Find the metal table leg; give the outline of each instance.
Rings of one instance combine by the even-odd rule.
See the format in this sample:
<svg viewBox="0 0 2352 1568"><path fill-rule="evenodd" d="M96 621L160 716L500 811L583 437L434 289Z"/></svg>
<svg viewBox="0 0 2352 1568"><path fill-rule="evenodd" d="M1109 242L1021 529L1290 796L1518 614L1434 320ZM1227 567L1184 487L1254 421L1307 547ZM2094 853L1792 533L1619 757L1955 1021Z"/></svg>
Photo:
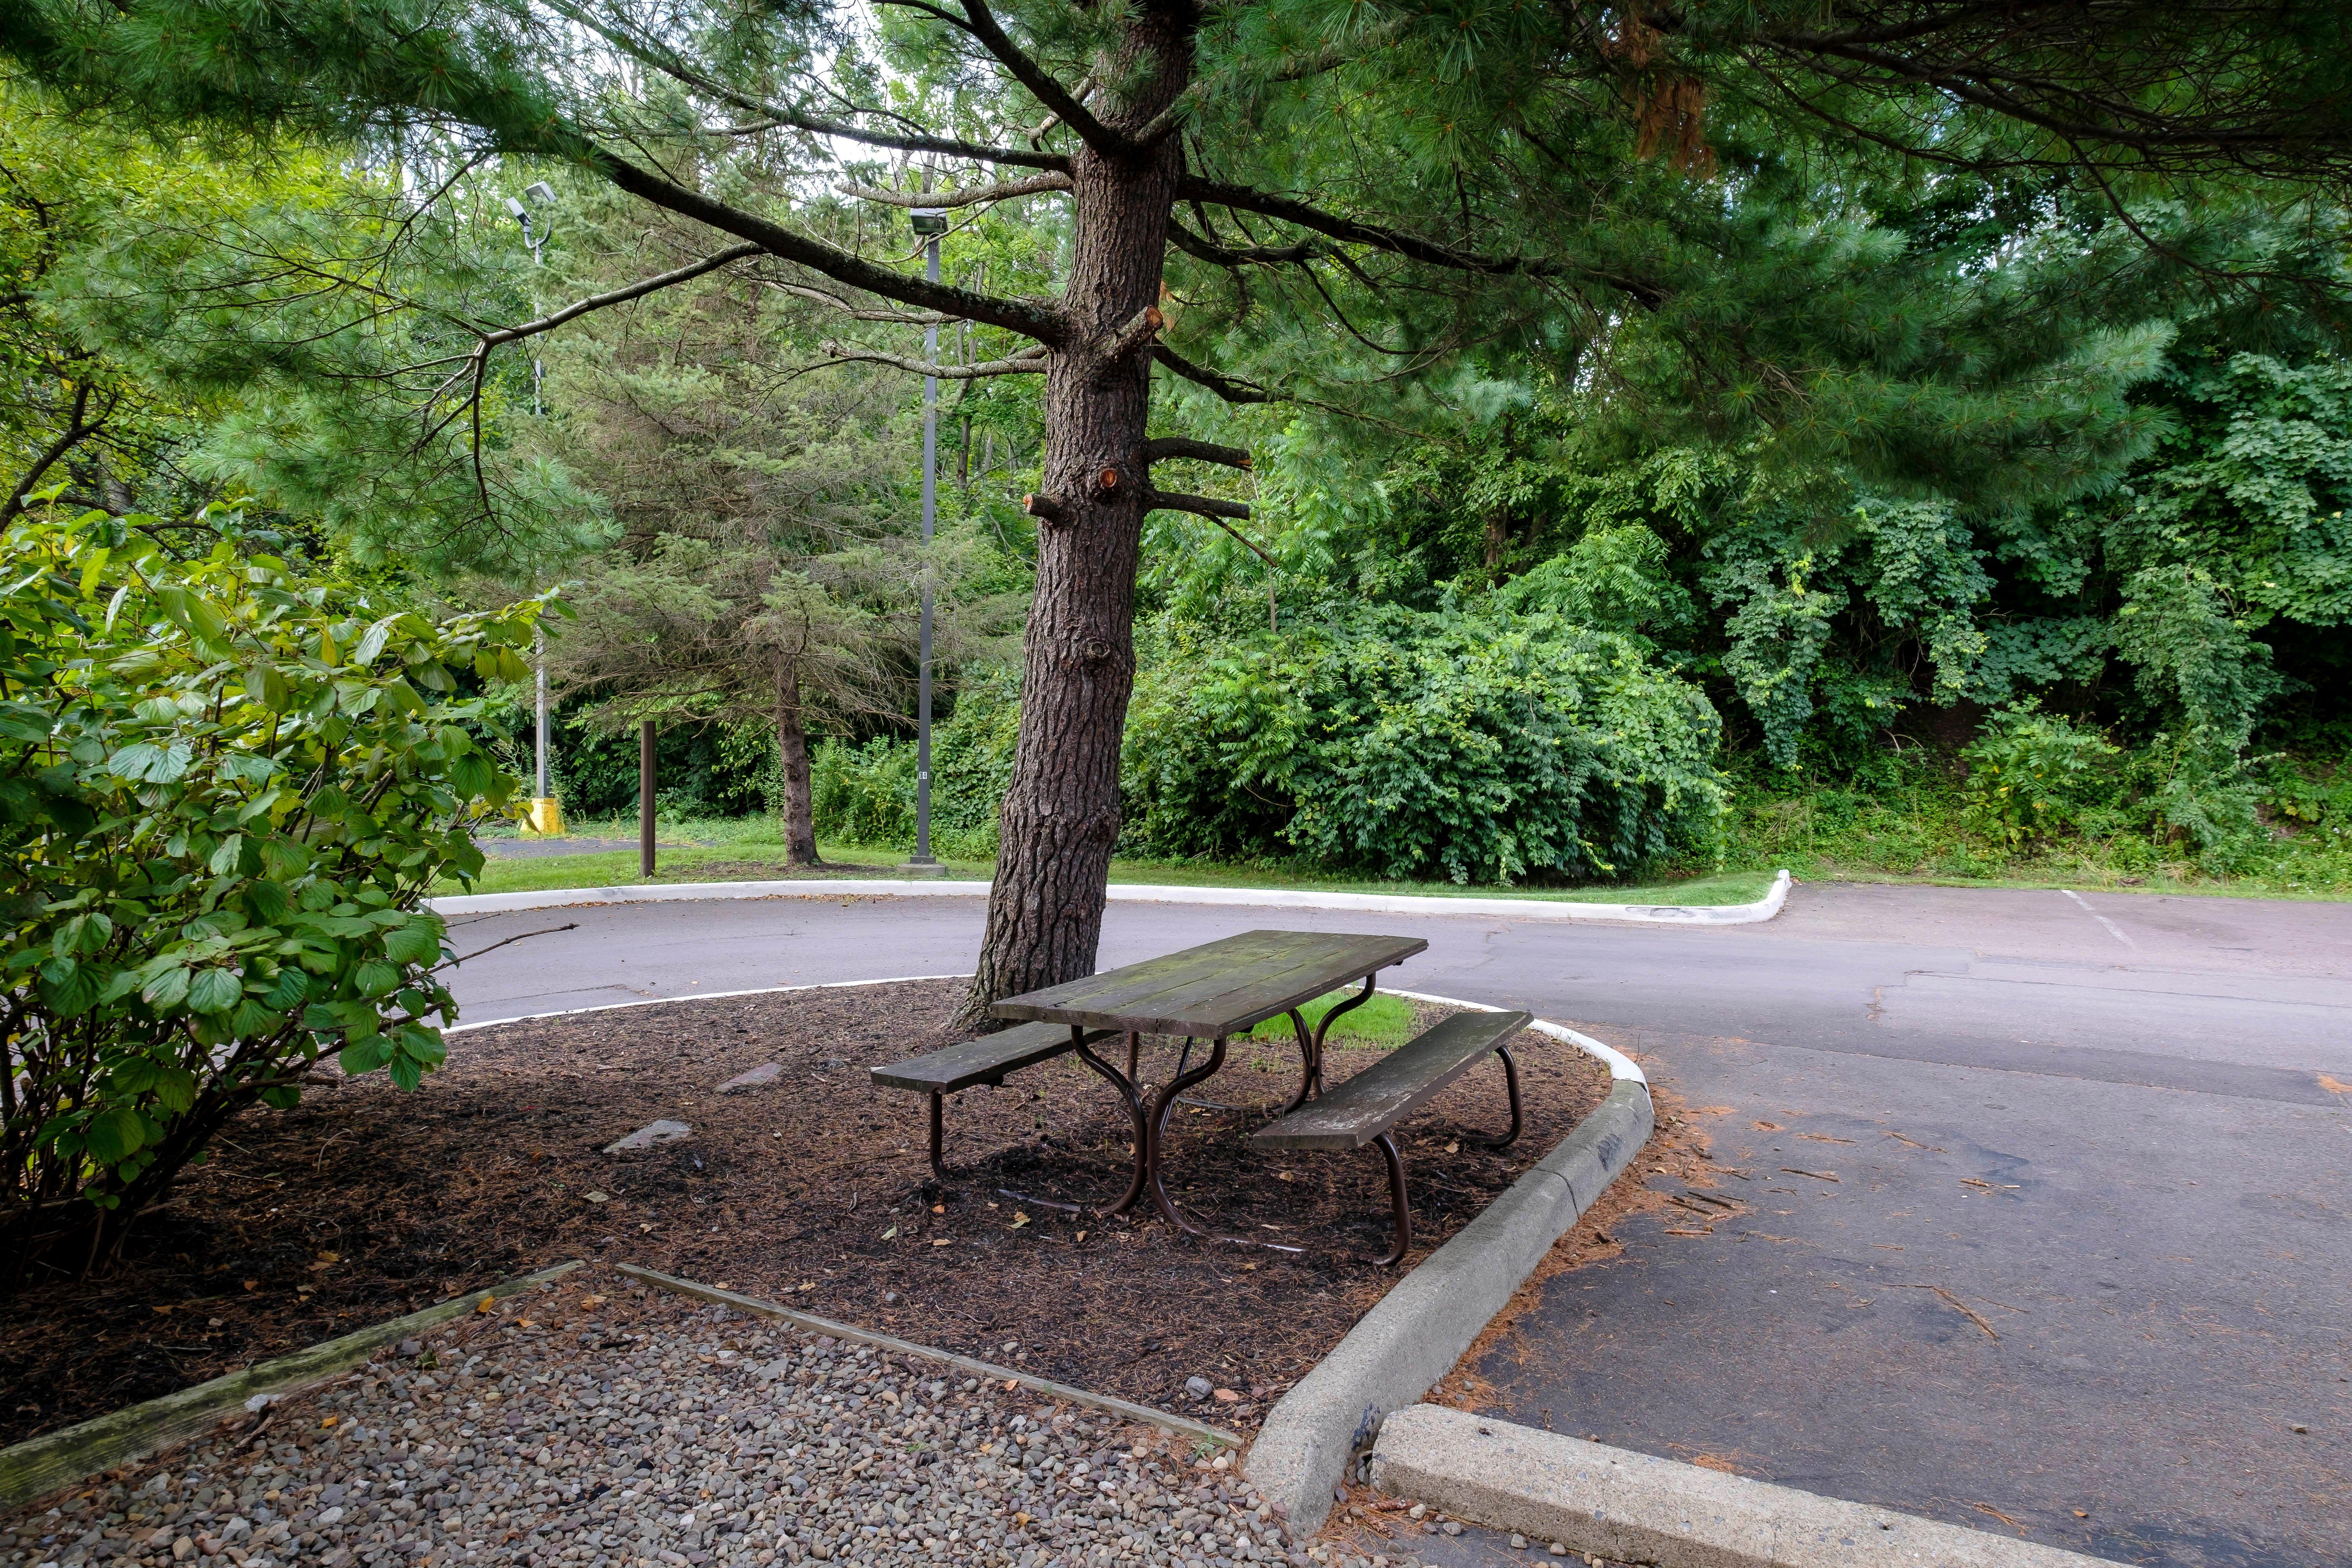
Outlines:
<svg viewBox="0 0 2352 1568"><path fill-rule="evenodd" d="M1288 1013L1302 1052L1302 1081L1298 1094L1277 1114L1287 1115L1324 1089L1322 1075L1324 1044L1332 1023L1341 1016L1364 1005L1373 995L1378 972L1364 977L1362 992L1328 1010L1310 1037L1301 1012L1294 1008Z"/></svg>

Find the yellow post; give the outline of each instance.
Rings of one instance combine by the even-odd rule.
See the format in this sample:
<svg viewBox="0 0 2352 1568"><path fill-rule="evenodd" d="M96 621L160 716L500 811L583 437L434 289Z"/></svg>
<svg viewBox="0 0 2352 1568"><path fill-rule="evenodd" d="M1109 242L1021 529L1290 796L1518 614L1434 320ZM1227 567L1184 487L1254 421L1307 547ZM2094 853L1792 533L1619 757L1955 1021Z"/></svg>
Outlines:
<svg viewBox="0 0 2352 1568"><path fill-rule="evenodd" d="M561 836L564 830L558 800L553 797L535 797L530 803L527 821L533 831L545 836Z"/></svg>

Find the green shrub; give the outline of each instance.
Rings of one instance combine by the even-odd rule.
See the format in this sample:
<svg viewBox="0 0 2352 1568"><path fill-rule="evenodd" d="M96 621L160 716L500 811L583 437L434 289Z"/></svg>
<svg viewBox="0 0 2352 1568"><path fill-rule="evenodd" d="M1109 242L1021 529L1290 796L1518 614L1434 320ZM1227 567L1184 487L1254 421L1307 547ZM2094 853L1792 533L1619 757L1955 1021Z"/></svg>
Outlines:
<svg viewBox="0 0 2352 1568"><path fill-rule="evenodd" d="M2100 731L2042 710L2031 700L1990 715L1979 737L1961 752L1969 764L1968 826L2016 847L2082 826L2082 813L2099 794L2114 796L2114 771L2107 763L2121 752Z"/></svg>
<svg viewBox="0 0 2352 1568"><path fill-rule="evenodd" d="M1717 714L1696 686L1654 666L1626 636L1576 627L1550 614L1483 616L1380 607L1342 625L1165 650L1140 679L1125 741L1126 847L1133 853L1228 858L1287 858L1394 879L1444 877L1457 882L1622 877L1670 854L1711 846L1726 795L1711 760L1720 736Z"/></svg>
<svg viewBox="0 0 2352 1568"><path fill-rule="evenodd" d="M200 561L173 563L124 521L92 513L67 526L16 521L0 536L0 830L9 867L0 1068L6 1281L41 1253L71 1245L73 1262L101 1256L229 1118L254 1102L290 1107L318 1058L332 1051L350 1075L383 1070L405 1089L444 1058L433 1017L455 1018L455 1002L440 979L445 930L420 902L436 877L471 878L482 866L468 828L520 790L468 729L484 721L484 701L460 693L488 679L520 679L538 605L434 623L221 543Z"/></svg>

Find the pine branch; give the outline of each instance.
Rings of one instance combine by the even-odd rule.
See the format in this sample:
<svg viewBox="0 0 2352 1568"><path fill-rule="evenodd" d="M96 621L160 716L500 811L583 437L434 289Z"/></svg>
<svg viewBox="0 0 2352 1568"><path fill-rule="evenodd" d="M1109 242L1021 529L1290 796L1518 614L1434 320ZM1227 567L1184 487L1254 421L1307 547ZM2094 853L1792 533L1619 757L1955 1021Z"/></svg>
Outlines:
<svg viewBox="0 0 2352 1568"><path fill-rule="evenodd" d="M614 27L590 11L562 0L548 0L553 10L592 31L644 65L740 110L767 117L774 125L898 151L932 153L947 157L1067 172L1067 157L1041 152L1022 153L950 138L873 132L846 121L814 116L771 103L695 69L669 52ZM728 134L746 134L765 127L730 128Z"/></svg>
<svg viewBox="0 0 2352 1568"><path fill-rule="evenodd" d="M711 199L599 147L591 155L598 172L617 187L661 207L755 243L770 254L805 266L834 279L892 300L1010 331L1059 347L1069 336L1062 313L1046 302L984 295L899 272L770 221Z"/></svg>
<svg viewBox="0 0 2352 1568"><path fill-rule="evenodd" d="M537 321L485 333L479 338L481 351L545 332L591 312L630 301L707 274L732 262L765 253L766 247L758 242L747 241L726 248L681 268L579 300Z"/></svg>
<svg viewBox="0 0 2352 1568"><path fill-rule="evenodd" d="M1201 260L1232 269L1249 265L1298 265L1331 253L1332 247L1319 241L1302 241L1287 247L1228 247L1197 235L1171 217L1169 226L1169 240L1176 248Z"/></svg>
<svg viewBox="0 0 2352 1568"><path fill-rule="evenodd" d="M1183 437L1160 437L1148 440L1142 452L1146 464L1167 459L1189 459L1211 462L1245 470L1253 468L1252 457L1246 448L1225 446Z"/></svg>
<svg viewBox="0 0 2352 1568"><path fill-rule="evenodd" d="M1108 367L1116 367L1137 349L1151 340L1165 326L1165 318L1156 306L1147 306L1103 340L1099 348Z"/></svg>
<svg viewBox="0 0 2352 1568"><path fill-rule="evenodd" d="M1257 80L1266 85L1288 83L1328 72L1391 42L1402 28L1404 19L1399 16L1379 26L1359 39L1348 44L1336 43L1290 59ZM1181 128L1192 110L1240 73L1233 67L1189 85L1171 105L1135 132L1134 141L1149 148Z"/></svg>
<svg viewBox="0 0 2352 1568"><path fill-rule="evenodd" d="M874 363L928 376L954 380L969 380L1009 374L1041 374L1048 369L1047 352L1042 345L1004 359L968 364L935 363L840 343L828 340L820 344L821 351L835 361Z"/></svg>
<svg viewBox="0 0 2352 1568"><path fill-rule="evenodd" d="M1364 245L1428 265L1486 275L1583 279L1619 289L1646 308L1654 309L1665 300L1664 290L1646 280L1538 258L1486 256L1381 226L1366 224L1328 213L1295 199L1188 175L1179 182L1180 195L1223 206L1274 217L1347 243Z"/></svg>
<svg viewBox="0 0 2352 1568"><path fill-rule="evenodd" d="M1213 519L1249 520L1253 513L1248 504L1194 495L1153 489L1147 492L1145 500L1146 510L1175 510Z"/></svg>
<svg viewBox="0 0 2352 1568"><path fill-rule="evenodd" d="M937 312L862 309L835 295L801 284L761 277L759 280L764 287L823 304L851 319L906 325L947 325L964 319Z"/></svg>
<svg viewBox="0 0 2352 1568"><path fill-rule="evenodd" d="M962 25L1033 96L1098 154L1123 163L1136 162L1148 155L1149 149L1104 125L1062 84L1015 44L996 21L983 0L960 0L966 20ZM893 4L908 5L952 21L944 11L918 0L887 0Z"/></svg>
<svg viewBox="0 0 2352 1568"><path fill-rule="evenodd" d="M905 193L861 185L846 181L836 184L835 190L855 198L908 209L955 207L1054 191L1070 191L1074 184L1067 174L1049 173L1021 179L938 193Z"/></svg>
<svg viewBox="0 0 2352 1568"><path fill-rule="evenodd" d="M1255 384L1227 376L1194 363L1181 355L1161 341L1154 345L1154 358L1181 377L1202 386L1230 404L1265 404L1288 400Z"/></svg>

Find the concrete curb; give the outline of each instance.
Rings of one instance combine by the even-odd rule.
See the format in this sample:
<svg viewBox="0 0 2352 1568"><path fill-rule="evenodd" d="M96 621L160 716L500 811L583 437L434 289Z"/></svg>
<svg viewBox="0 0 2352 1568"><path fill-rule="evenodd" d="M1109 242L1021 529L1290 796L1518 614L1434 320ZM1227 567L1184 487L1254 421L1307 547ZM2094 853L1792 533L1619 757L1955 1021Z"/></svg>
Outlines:
<svg viewBox="0 0 2352 1568"><path fill-rule="evenodd" d="M7 1510L94 1474L139 1461L210 1429L219 1419L243 1410L256 1395L279 1395L357 1366L382 1347L467 1314L488 1299L500 1300L551 1282L583 1265L577 1259L521 1278L470 1292L418 1311L157 1398L24 1441L0 1451L0 1510Z"/></svg>
<svg viewBox="0 0 2352 1568"><path fill-rule="evenodd" d="M1467 1520L1608 1559L1673 1568L2090 1568L2107 1560L1834 1499L1438 1406L1415 1405L1390 1415L1380 1432L1371 1464L1374 1484Z"/></svg>
<svg viewBox="0 0 2352 1568"><path fill-rule="evenodd" d="M1235 1434L1152 1407L1048 1380L1023 1372L808 1313L769 1301L629 1264L614 1264L615 1272L650 1286L789 1322L807 1332L824 1334L903 1355L918 1356L950 1366L982 1380L1018 1384L1048 1396L1118 1415L1125 1420L1219 1447L1239 1448L1243 1440Z"/></svg>
<svg viewBox="0 0 2352 1568"><path fill-rule="evenodd" d="M1235 907L1307 908L1402 914L1505 916L1521 919L1696 925L1730 925L1768 921L1780 911L1791 885L1784 868L1762 900L1741 905L1666 906L1572 902L1540 899L1484 899L1114 883L1107 891L1109 901L1179 903ZM830 881L793 880L633 885L453 896L427 900L427 907L444 916L618 903L863 897L986 897L991 884L980 881L863 879Z"/></svg>
<svg viewBox="0 0 2352 1568"><path fill-rule="evenodd" d="M1652 1133L1654 1110L1642 1069L1621 1053L1573 1030L1538 1021L1529 1026L1584 1050L1608 1064L1614 1082L1605 1101L1504 1194L1391 1289L1318 1365L1270 1411L1245 1460L1244 1471L1296 1534L1311 1535L1328 1515L1334 1486L1356 1452L1369 1446L1388 1413L1412 1405L1454 1366L1557 1241L1597 1199ZM1497 1009L1418 993L1391 993L1482 1011Z"/></svg>

